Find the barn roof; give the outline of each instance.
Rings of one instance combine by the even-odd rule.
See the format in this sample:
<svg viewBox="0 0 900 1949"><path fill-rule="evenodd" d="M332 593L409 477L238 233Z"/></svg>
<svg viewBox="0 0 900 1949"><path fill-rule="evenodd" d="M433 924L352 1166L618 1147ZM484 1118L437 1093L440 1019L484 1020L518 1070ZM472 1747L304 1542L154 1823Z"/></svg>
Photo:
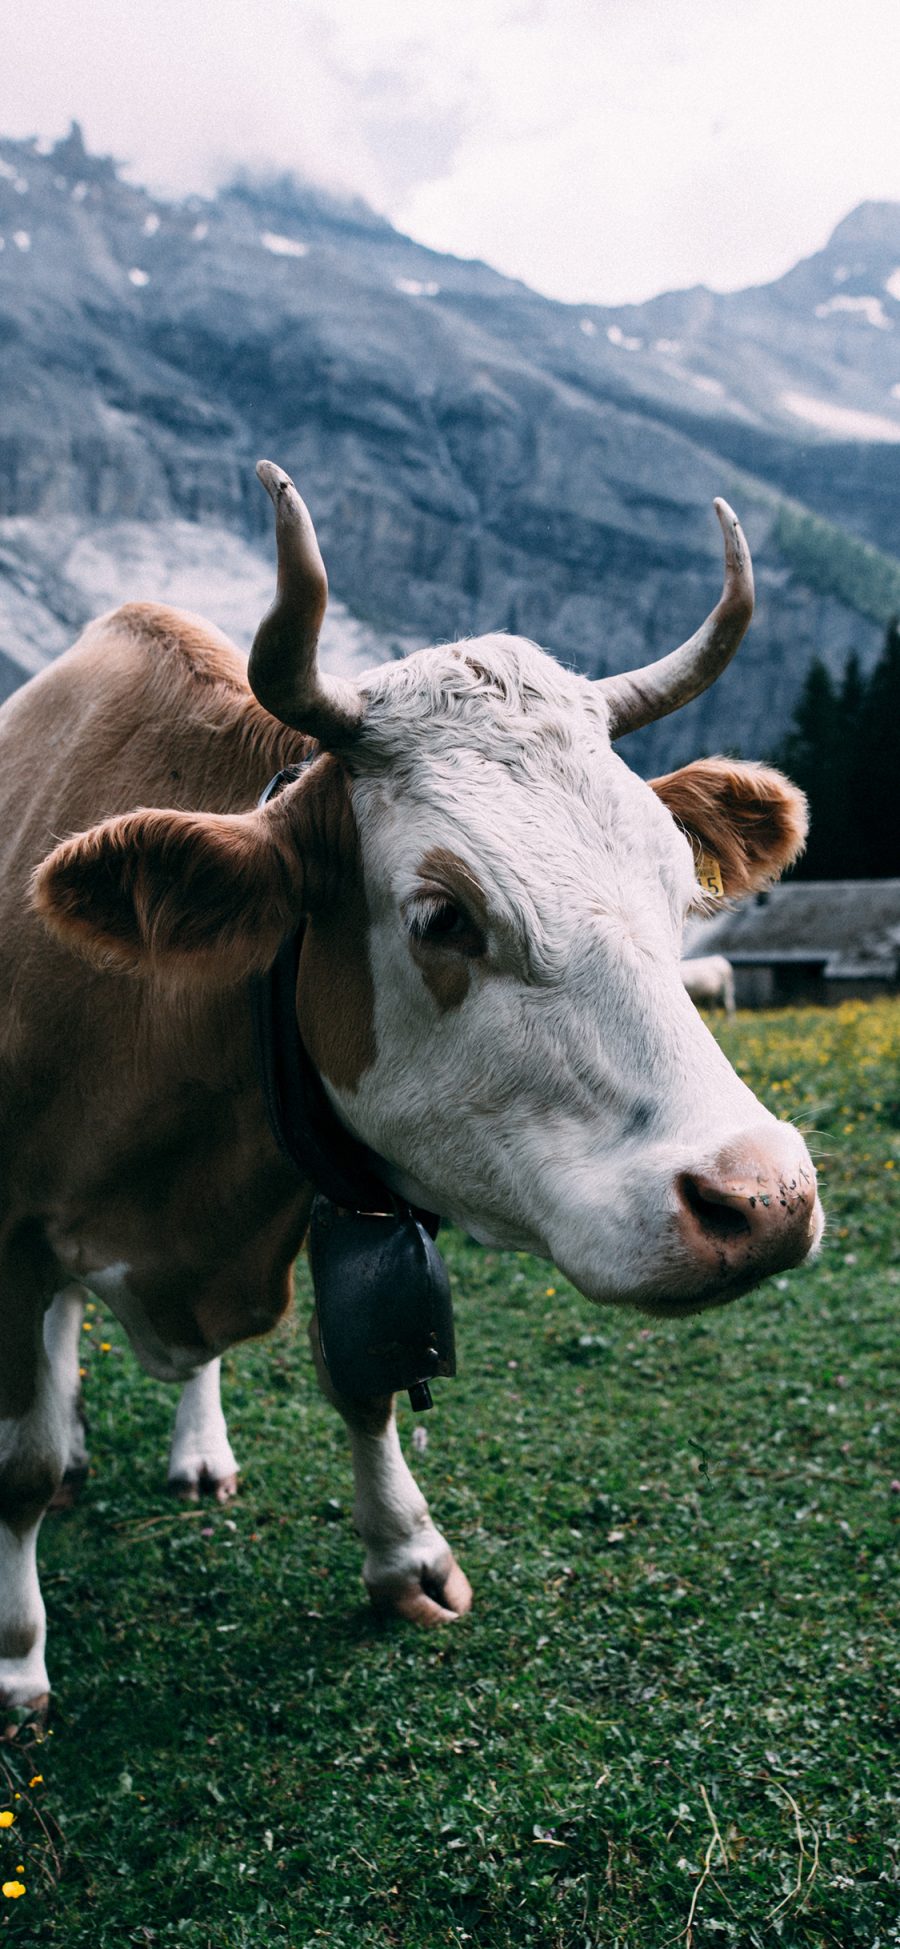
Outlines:
<svg viewBox="0 0 900 1949"><path fill-rule="evenodd" d="M896 980L900 974L900 879L862 881L788 882L707 918L689 923L683 952L688 959L715 953L724 954L735 965L818 964L827 978Z"/></svg>

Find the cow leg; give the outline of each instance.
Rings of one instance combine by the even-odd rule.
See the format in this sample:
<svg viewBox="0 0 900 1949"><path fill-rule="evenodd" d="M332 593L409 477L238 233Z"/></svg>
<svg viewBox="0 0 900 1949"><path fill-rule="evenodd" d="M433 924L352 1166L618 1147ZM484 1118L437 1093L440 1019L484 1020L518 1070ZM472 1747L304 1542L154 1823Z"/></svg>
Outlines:
<svg viewBox="0 0 900 1949"><path fill-rule="evenodd" d="M50 1688L45 1661L45 1610L38 1579L36 1549L39 1526L68 1461L72 1394L72 1309L64 1294L52 1303L45 1317L37 1292L27 1293L28 1278L14 1298L0 1296L6 1360L0 1403L0 1705L5 1713L45 1712ZM74 1376L77 1387L77 1339Z"/></svg>
<svg viewBox="0 0 900 1949"><path fill-rule="evenodd" d="M308 1329L318 1378L323 1393L344 1419L350 1436L354 1478L354 1522L366 1548L362 1575L373 1603L380 1609L391 1610L423 1626L451 1622L471 1608L472 1590L446 1542L433 1525L426 1502L409 1469L401 1451L391 1395L360 1400L338 1395L332 1386L322 1356L315 1313Z"/></svg>
<svg viewBox="0 0 900 1949"><path fill-rule="evenodd" d="M230 1445L220 1398L220 1358L214 1358L184 1384L177 1411L169 1459L168 1480L170 1489L184 1501L197 1501L202 1493L214 1493L217 1503L226 1504L237 1492L238 1466Z"/></svg>
<svg viewBox="0 0 900 1949"><path fill-rule="evenodd" d="M177 1409L169 1458L168 1477L169 1487L184 1499L196 1502L202 1492L212 1491L221 1504L236 1494L238 1466L229 1442L220 1400L220 1359L216 1356L197 1369L195 1350L171 1345L159 1336L142 1303L129 1285L127 1265L114 1264L91 1275L91 1287L109 1306L125 1330L133 1350L145 1371L164 1381L182 1380L182 1392Z"/></svg>
<svg viewBox="0 0 900 1949"><path fill-rule="evenodd" d="M88 1473L88 1457L80 1380L80 1335L86 1296L84 1288L74 1281L57 1294L45 1317L44 1326L45 1346L52 1361L57 1382L60 1409L66 1429L67 1449L63 1475L49 1505L52 1510L72 1508Z"/></svg>
<svg viewBox="0 0 900 1949"><path fill-rule="evenodd" d="M171 1489L185 1500L197 1500L201 1492L213 1492L220 1503L228 1502L236 1493L238 1469L228 1438L219 1395L220 1360L215 1359L185 1383L178 1406L169 1459L168 1478ZM50 1505L54 1509L71 1508L86 1476L88 1463L79 1374L80 1334L86 1296L83 1286L73 1282L57 1295L46 1317L44 1335L48 1350L52 1340L61 1407L67 1430L67 1453L64 1474Z"/></svg>

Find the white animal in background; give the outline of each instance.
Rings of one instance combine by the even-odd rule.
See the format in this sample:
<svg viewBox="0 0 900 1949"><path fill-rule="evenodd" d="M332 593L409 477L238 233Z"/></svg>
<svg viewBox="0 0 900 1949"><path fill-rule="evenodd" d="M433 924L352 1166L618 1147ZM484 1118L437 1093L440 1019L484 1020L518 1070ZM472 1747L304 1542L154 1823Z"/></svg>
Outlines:
<svg viewBox="0 0 900 1949"><path fill-rule="evenodd" d="M714 955L681 961L681 976L687 993L697 1006L722 1007L730 1016L735 1010L735 989L733 968L726 956Z"/></svg>

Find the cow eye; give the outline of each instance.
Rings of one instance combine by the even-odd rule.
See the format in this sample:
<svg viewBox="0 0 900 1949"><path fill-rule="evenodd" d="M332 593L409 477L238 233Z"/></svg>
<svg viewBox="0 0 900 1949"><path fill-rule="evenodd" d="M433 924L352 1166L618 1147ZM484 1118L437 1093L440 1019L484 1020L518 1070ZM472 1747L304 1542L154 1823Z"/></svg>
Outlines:
<svg viewBox="0 0 900 1949"><path fill-rule="evenodd" d="M485 946L484 937L464 908L448 896L430 895L419 899L407 916L409 930L413 943L438 948L447 948L471 956L482 954Z"/></svg>

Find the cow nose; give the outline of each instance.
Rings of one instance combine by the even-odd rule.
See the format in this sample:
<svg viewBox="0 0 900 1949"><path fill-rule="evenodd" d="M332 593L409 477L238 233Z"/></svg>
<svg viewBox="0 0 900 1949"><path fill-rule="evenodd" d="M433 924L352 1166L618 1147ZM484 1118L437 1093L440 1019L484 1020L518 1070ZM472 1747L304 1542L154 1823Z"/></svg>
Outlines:
<svg viewBox="0 0 900 1949"><path fill-rule="evenodd" d="M681 1174L676 1183L681 1234L692 1253L734 1276L752 1269L758 1278L800 1263L818 1241L822 1223L814 1167L800 1139L766 1131L728 1145L710 1162Z"/></svg>

